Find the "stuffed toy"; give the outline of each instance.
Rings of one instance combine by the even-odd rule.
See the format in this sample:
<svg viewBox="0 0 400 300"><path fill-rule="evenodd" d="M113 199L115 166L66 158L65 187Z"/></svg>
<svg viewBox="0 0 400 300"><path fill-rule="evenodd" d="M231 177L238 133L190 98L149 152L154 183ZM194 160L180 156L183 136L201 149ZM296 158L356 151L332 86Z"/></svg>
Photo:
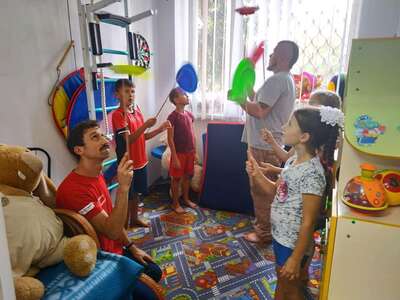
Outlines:
<svg viewBox="0 0 400 300"><path fill-rule="evenodd" d="M63 260L71 272L78 276L88 276L96 264L97 251L96 244L93 239L86 235L80 235L70 238L64 236L63 224L51 208L55 208L55 187L51 181L42 171L42 162L38 157L27 149L22 147L0 144L0 197L5 219L7 239L17 299L30 300L40 299L44 293L44 287L42 283L33 277L41 269L58 263Z"/></svg>
<svg viewBox="0 0 400 300"><path fill-rule="evenodd" d="M322 77L319 75L316 76L308 72L304 71L300 74L295 74L294 76L294 80L296 88L296 98L300 100L304 100L309 99L312 92L316 89L320 87L322 83Z"/></svg>

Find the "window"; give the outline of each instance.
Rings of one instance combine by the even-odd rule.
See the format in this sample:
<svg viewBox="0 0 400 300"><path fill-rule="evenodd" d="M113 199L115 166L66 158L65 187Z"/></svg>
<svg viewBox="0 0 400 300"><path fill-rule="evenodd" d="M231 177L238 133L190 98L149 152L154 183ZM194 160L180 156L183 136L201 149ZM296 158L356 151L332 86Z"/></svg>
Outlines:
<svg viewBox="0 0 400 300"><path fill-rule="evenodd" d="M263 1L213 0L191 1L195 30L195 35L191 39L193 43L193 62L198 68L200 87L193 100L193 110L198 117L206 118L231 119L239 119L243 117L242 111L225 99L237 64L244 57L244 53L248 53L260 42L264 39L266 45L264 57L256 64L256 90L269 75L265 69L269 55L278 41L285 39L293 40L299 45L300 51L299 60L292 70L293 75L297 73L299 94L304 92L302 83L309 79L305 74L311 74L314 86L325 87L332 76L345 70L347 45L349 38L349 18L353 0L340 1L334 0L323 0L319 1L307 0L267 0ZM235 8L240 7L244 4L250 6L259 6L258 12L247 17L242 16L235 12Z"/></svg>
<svg viewBox="0 0 400 300"><path fill-rule="evenodd" d="M207 0L205 1L197 1L197 13L196 17L197 25L197 49L197 66L199 73L199 80L202 84L200 85L201 93L201 97L205 100L196 102L196 110L199 111L205 110L206 116L214 116L223 117L223 104L222 100L224 96L225 84L227 72L225 70L228 64L229 50L227 43L229 40L227 36L230 19L230 1L220 0Z"/></svg>

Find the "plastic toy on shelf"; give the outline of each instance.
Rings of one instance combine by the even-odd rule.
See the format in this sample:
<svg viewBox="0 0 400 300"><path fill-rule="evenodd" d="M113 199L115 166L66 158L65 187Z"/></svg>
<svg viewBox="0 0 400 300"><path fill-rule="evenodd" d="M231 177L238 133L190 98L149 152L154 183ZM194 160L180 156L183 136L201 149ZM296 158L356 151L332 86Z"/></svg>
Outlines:
<svg viewBox="0 0 400 300"><path fill-rule="evenodd" d="M353 39L346 73L345 84L339 83L339 90L345 85L344 109L345 113L345 128L340 150L340 172L335 192L332 198L332 211L326 231L327 237L327 245L323 258L324 264L319 296L319 300L356 299L370 300L379 299L399 299L400 253L400 182L400 127L398 104L400 89L399 81L400 75L400 37L394 38L371 38ZM357 283L370 282L371 274L374 278L374 284L366 285Z"/></svg>
<svg viewBox="0 0 400 300"><path fill-rule="evenodd" d="M379 170L375 176L374 177L380 181L384 189L385 193L385 197L387 201L389 206L393 206L400 205L400 171L398 170Z"/></svg>
<svg viewBox="0 0 400 300"><path fill-rule="evenodd" d="M382 184L380 180L373 177L377 169L374 165L368 163L364 163L360 165L361 171L361 176L357 176L353 178L349 181L345 187L343 197L343 202L347 205L358 210L365 212L372 212L381 211L387 208L388 204L385 198L385 192Z"/></svg>

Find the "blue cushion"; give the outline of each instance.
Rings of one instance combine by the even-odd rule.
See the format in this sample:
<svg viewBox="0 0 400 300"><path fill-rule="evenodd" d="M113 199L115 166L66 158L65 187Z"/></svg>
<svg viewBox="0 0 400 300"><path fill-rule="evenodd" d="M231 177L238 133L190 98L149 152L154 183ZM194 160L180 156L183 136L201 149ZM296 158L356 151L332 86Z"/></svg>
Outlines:
<svg viewBox="0 0 400 300"><path fill-rule="evenodd" d="M68 269L63 262L51 267L41 270L37 277L42 281L46 289L43 299L65 299L72 300L83 299L87 300L108 299L129 299L131 293L134 287L138 277L143 272L143 266L126 257L105 252L99 250L95 268L89 276L85 278L81 278L73 275Z"/></svg>
<svg viewBox="0 0 400 300"><path fill-rule="evenodd" d="M166 149L166 146L165 145L161 145L161 146L156 147L152 149L151 153L153 157L160 159L162 158L162 156Z"/></svg>
<svg viewBox="0 0 400 300"><path fill-rule="evenodd" d="M248 214L253 214L253 203L250 192L249 181L245 168L245 163L247 159L247 145L241 141L244 125L240 123L227 123L220 122L216 123L209 123L207 128L205 153L203 163L204 172L203 185L199 203L200 206L216 210L222 210Z"/></svg>

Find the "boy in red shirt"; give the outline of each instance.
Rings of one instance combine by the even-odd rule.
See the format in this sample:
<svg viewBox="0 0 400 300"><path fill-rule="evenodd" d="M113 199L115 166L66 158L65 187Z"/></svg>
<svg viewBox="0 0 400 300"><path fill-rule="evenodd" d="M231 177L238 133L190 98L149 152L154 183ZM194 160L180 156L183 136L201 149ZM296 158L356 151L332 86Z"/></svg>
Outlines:
<svg viewBox="0 0 400 300"><path fill-rule="evenodd" d="M112 114L112 122L116 143L116 151L118 163L126 152L126 142L128 139L129 147L129 152L130 158L133 162L133 166L135 174L134 179L131 184L129 192L128 213L126 228L130 226L135 226L148 227L149 225L138 218L138 212L139 194L145 195L148 193L147 188L147 167L148 161L146 152L145 141L152 138L160 133L170 127L170 123L167 121L153 131L145 132L145 131L156 124L156 118L149 118L145 123L143 115L137 105L135 105L135 86L129 79L119 79L116 83L115 90L115 94L120 103L120 107Z"/></svg>
<svg viewBox="0 0 400 300"><path fill-rule="evenodd" d="M179 205L179 185L182 177L183 193L183 199L185 204L192 208L196 208L198 206L190 200L189 195L190 181L194 171L194 165L196 153L195 146L195 140L193 126L194 118L192 114L184 109L189 103L188 97L182 89L178 88L173 88L168 96L170 100L177 108L168 116L168 120L172 126L172 128L168 129L168 142L171 152L170 170L172 197L173 198L172 209L177 213L185 213L184 209Z"/></svg>

